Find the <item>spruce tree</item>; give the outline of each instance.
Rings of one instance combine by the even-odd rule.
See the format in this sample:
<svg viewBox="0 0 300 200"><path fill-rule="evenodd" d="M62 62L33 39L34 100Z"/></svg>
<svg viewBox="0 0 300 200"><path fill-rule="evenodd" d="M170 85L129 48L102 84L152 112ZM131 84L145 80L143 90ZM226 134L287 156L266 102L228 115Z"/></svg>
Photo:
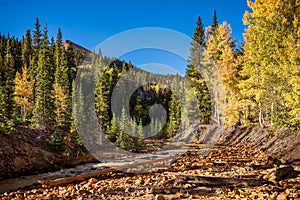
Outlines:
<svg viewBox="0 0 300 200"><path fill-rule="evenodd" d="M6 103L7 98L6 96L4 87L1 84L0 87L0 135L3 134L7 134L7 130L8 122L9 121L6 113L7 112L7 108Z"/></svg>
<svg viewBox="0 0 300 200"><path fill-rule="evenodd" d="M85 122L86 124L86 119L84 111L84 100L81 82L75 83L75 81L73 81L72 84L72 88L74 88L74 90L72 94L72 104L73 102L72 109L72 119L71 124L70 131L73 137L76 141L78 146L82 146L83 144L79 134L80 133L84 132L84 129L83 129ZM79 77L77 78L81 78L81 73L78 74Z"/></svg>
<svg viewBox="0 0 300 200"><path fill-rule="evenodd" d="M36 18L35 25L35 30L33 31L32 46L31 44L32 50L31 48L32 53L30 59L29 70L30 78L34 83L34 88L37 86L35 84L37 83L36 78L36 74L38 66L39 54L41 43L41 38L42 34L40 28L40 26L38 18ZM33 92L33 100L34 104L36 103L35 98L36 97L35 92L35 88Z"/></svg>
<svg viewBox="0 0 300 200"><path fill-rule="evenodd" d="M185 76L188 81L188 82L193 89L196 96L198 100L198 105L200 113L201 119L200 117L200 122L204 123L208 123L209 121L209 117L211 114L211 102L209 94L208 88L200 72L200 65L201 59L203 52L205 43L204 42L204 32L201 17L199 16L198 18L197 25L195 29L192 45L191 50L190 48L191 54L190 58L191 57L189 65L187 67Z"/></svg>
<svg viewBox="0 0 300 200"><path fill-rule="evenodd" d="M111 121L110 116L110 88L111 82L110 84L111 73L108 71L107 71L103 73L101 78L99 81L98 87L96 89L96 96L95 100L96 104L95 106L96 112L100 122L100 124L103 130L106 131L108 128L110 121Z"/></svg>
<svg viewBox="0 0 300 200"><path fill-rule="evenodd" d="M109 127L107 133L107 137L110 141L114 143L115 141L116 143L117 136L119 133L119 129L117 124L117 120L115 116L113 116Z"/></svg>
<svg viewBox="0 0 300 200"><path fill-rule="evenodd" d="M62 35L61 30L59 27L57 34L55 48L55 61L56 69L59 68L60 64L61 66L62 54L63 50L62 45Z"/></svg>
<svg viewBox="0 0 300 200"><path fill-rule="evenodd" d="M128 134L126 132L129 128L129 123L128 116L127 116L125 108L123 106L121 113L121 117L119 118L119 122L120 130L117 141L117 145L118 143L122 149L130 149L130 142Z"/></svg>
<svg viewBox="0 0 300 200"><path fill-rule="evenodd" d="M68 74L68 65L65 51L63 50L61 45L62 35L62 34L59 28L58 30L55 47L54 60L55 71L54 76L54 83L53 87L54 89L53 94L56 117L56 122L58 123L58 127L64 125L65 128L69 129L70 124L71 112L71 108L70 103L71 105L70 92L70 86Z"/></svg>
<svg viewBox="0 0 300 200"><path fill-rule="evenodd" d="M25 38L23 38L22 43L22 56L23 66L27 66L25 67L30 68L30 61L32 54L32 48L31 33L29 29L26 32Z"/></svg>
<svg viewBox="0 0 300 200"><path fill-rule="evenodd" d="M217 15L216 10L214 10L213 18L211 28L212 26L212 32L214 33L216 30L218 26Z"/></svg>
<svg viewBox="0 0 300 200"><path fill-rule="evenodd" d="M73 48L72 47L68 47L67 49L62 51L63 53L63 57L64 61L62 62L65 62L68 70L68 73L69 83L71 83L75 80L77 73L77 66L81 65L81 63L79 64L77 63L76 65L75 53ZM70 95L72 92L72 86L70 85L69 90Z"/></svg>
<svg viewBox="0 0 300 200"><path fill-rule="evenodd" d="M137 145L139 149L144 147L145 146L144 139L143 125L141 124L143 123L141 119L140 118L139 123L137 127Z"/></svg>
<svg viewBox="0 0 300 200"><path fill-rule="evenodd" d="M173 137L177 132L179 128L180 120L181 116L180 111L180 107L179 102L175 95L172 95L171 100L169 103L169 120L167 130L168 137Z"/></svg>
<svg viewBox="0 0 300 200"><path fill-rule="evenodd" d="M52 68L51 57L49 49L49 42L47 34L48 30L46 24L45 25L43 31L43 38L41 48L39 52L38 59L38 64L36 72L35 91L35 103L33 113L33 119L35 126L41 128L45 128L49 127L54 118L53 109L53 102L51 96L51 92L53 88L52 86L53 82L51 82L51 78L53 75L51 69Z"/></svg>
<svg viewBox="0 0 300 200"><path fill-rule="evenodd" d="M31 76L31 79L35 81L36 73L38 63L39 49L40 51L41 42L41 38L42 34L40 28L40 26L38 18L36 18L35 25L35 30L33 31L32 48L32 56L30 62L30 67L29 71Z"/></svg>
<svg viewBox="0 0 300 200"><path fill-rule="evenodd" d="M14 56L14 50L11 45L13 41L13 39L9 39L7 40L6 49L6 53L4 59L4 68L3 72L4 76L4 85L5 104L5 114L7 118L8 131L10 128L8 127L13 127L15 122L16 114L16 105L14 101L13 100L14 86L14 82L13 82L16 71L16 68L15 63L16 59Z"/></svg>
<svg viewBox="0 0 300 200"><path fill-rule="evenodd" d="M200 16L198 16L197 24L194 30L194 35L193 40L197 42L200 46L204 47L205 45L205 38L203 25L202 20Z"/></svg>
<svg viewBox="0 0 300 200"><path fill-rule="evenodd" d="M41 46L41 41L42 33L40 29L41 25L40 25L38 17L37 16L35 23L35 30L33 32L33 47L37 49Z"/></svg>

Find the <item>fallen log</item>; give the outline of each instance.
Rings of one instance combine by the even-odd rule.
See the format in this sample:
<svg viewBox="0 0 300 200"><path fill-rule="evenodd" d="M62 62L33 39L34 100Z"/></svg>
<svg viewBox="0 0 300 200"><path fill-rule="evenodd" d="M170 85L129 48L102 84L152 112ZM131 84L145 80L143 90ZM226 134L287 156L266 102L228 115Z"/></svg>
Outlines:
<svg viewBox="0 0 300 200"><path fill-rule="evenodd" d="M109 173L117 171L117 169L111 168L107 169L104 169L100 171L90 172L85 173L73 176L62 178L57 179L53 180L38 180L38 184L39 183L44 187L48 187L60 185L70 183L75 181L82 180L88 178L94 177L96 176L105 175Z"/></svg>
<svg viewBox="0 0 300 200"><path fill-rule="evenodd" d="M275 169L268 174L264 176L264 179L266 179L274 182L289 178L290 177L296 177L298 176L298 172L294 170L295 169L291 166L285 165L287 166L285 166Z"/></svg>
<svg viewBox="0 0 300 200"><path fill-rule="evenodd" d="M245 187L250 186L260 186L266 184L273 184L273 183L267 180L261 180L249 178L239 178L231 177L233 178L218 177L198 176L190 175L186 175L178 174L177 177L177 183L180 184L190 183L198 186L211 187L222 187L237 186L241 186Z"/></svg>

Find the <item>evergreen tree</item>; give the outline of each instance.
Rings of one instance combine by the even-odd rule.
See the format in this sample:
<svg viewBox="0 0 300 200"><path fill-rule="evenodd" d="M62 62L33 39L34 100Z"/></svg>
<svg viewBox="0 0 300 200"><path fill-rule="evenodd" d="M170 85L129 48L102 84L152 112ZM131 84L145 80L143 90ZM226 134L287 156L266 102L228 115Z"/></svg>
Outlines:
<svg viewBox="0 0 300 200"><path fill-rule="evenodd" d="M69 47L65 50L63 50L63 59L67 67L68 71L69 84L70 83L71 83L75 80L77 72L77 66L81 65L81 63L77 65L76 62L77 62L76 59L74 51L75 50L71 47ZM69 93L73 92L72 91L72 88L70 84Z"/></svg>
<svg viewBox="0 0 300 200"><path fill-rule="evenodd" d="M7 134L9 130L8 129L9 120L6 113L7 109L6 101L7 97L6 98L4 87L0 85L0 135L3 134Z"/></svg>
<svg viewBox="0 0 300 200"><path fill-rule="evenodd" d="M41 45L41 39L42 33L40 29L40 25L41 26L39 22L39 20L37 17L36 19L34 27L35 25L35 29L33 33L34 34L33 37L33 46L35 49L39 49L39 48Z"/></svg>
<svg viewBox="0 0 300 200"><path fill-rule="evenodd" d="M61 126L66 125L67 118L68 104L68 97L65 92L65 91L62 87L62 86L57 83L54 83L53 86L52 97L54 100L54 105L55 107L54 112L56 116L55 118L56 124L56 126Z"/></svg>
<svg viewBox="0 0 300 200"><path fill-rule="evenodd" d="M38 61L38 66L36 72L35 95L35 101L33 113L33 120L36 127L45 128L49 126L54 119L53 108L53 102L51 96L51 92L53 89L51 79L52 75L53 76L51 68L52 68L51 57L49 49L49 42L47 34L47 28L46 23L43 30L43 38L41 48L39 52Z"/></svg>
<svg viewBox="0 0 300 200"><path fill-rule="evenodd" d="M123 106L121 113L121 117L118 119L119 123L120 130L119 130L116 142L120 147L121 148L127 150L134 150L134 151L138 150L144 146L143 137L140 136L140 134L143 134L141 120L139 126L136 125L136 120L132 119L131 121L129 116L127 116L126 112L124 107Z"/></svg>
<svg viewBox="0 0 300 200"><path fill-rule="evenodd" d="M141 124L143 123L142 120L139 120L139 123L137 127L137 145L136 145L139 149L144 147L145 146L144 139L143 125Z"/></svg>
<svg viewBox="0 0 300 200"><path fill-rule="evenodd" d="M110 117L110 88L111 82L110 84L111 73L110 73L107 71L103 73L98 85L98 86L96 89L96 96L95 100L96 104L95 106L97 115L99 119L100 123L101 126L104 131L106 131L108 127L111 120Z"/></svg>
<svg viewBox="0 0 300 200"><path fill-rule="evenodd" d="M32 48L32 56L30 62L30 71L31 79L35 81L37 66L38 68L38 60L39 52L41 44L41 38L42 34L40 28L40 26L38 18L36 18L35 25L35 30L33 31Z"/></svg>
<svg viewBox="0 0 300 200"><path fill-rule="evenodd" d="M107 133L107 137L110 141L114 143L115 141L116 143L117 136L119 133L119 129L117 124L117 120L115 116L113 116L110 124L111 124L108 129Z"/></svg>
<svg viewBox="0 0 300 200"><path fill-rule="evenodd" d="M16 43L19 42L13 38L3 38L1 44L2 51L3 55L0 55L0 88L1 92L0 99L0 108L1 112L0 117L0 132L6 134L11 133L14 129L15 124L16 120L16 105L13 99L14 84L13 82L18 62L18 55L22 55L21 54Z"/></svg>
<svg viewBox="0 0 300 200"><path fill-rule="evenodd" d="M106 131L109 125L112 118L112 113L110 105L111 103L111 96L114 88L118 80L119 76L118 69L115 67L112 68L107 68L107 70L103 72L100 80L96 89L96 95L95 102L96 111L98 118L99 118L101 127Z"/></svg>
<svg viewBox="0 0 300 200"><path fill-rule="evenodd" d="M7 124L10 124L10 126L14 126L16 114L16 106L14 101L13 100L14 86L14 82L13 82L16 71L15 60L14 54L14 50L11 45L13 41L13 39L9 39L7 40L6 49L6 53L4 59L4 68L3 73L4 83L3 87L5 96L5 114L8 120Z"/></svg>
<svg viewBox="0 0 300 200"><path fill-rule="evenodd" d="M25 38L23 38L22 43L22 56L23 66L26 66L28 69L30 66L30 61L32 53L32 47L31 34L29 28L26 32Z"/></svg>
<svg viewBox="0 0 300 200"><path fill-rule="evenodd" d="M79 133L81 133L85 130L82 130L83 126L86 122L86 120L84 112L84 99L83 95L82 88L81 84L79 84L75 85L75 81L73 81L72 84L72 88L74 88L74 90L72 94L72 104L73 102L72 109L72 119L70 131L76 141L78 146L82 146L83 144L80 138ZM80 79L81 74L79 73L78 75Z"/></svg>
<svg viewBox="0 0 300 200"><path fill-rule="evenodd" d="M128 121L128 115L127 117L126 113L124 106L122 109L121 116L119 120L120 131L117 140L117 144L119 144L122 149L130 149L130 142L128 134L124 131L128 130L129 126Z"/></svg>
<svg viewBox="0 0 300 200"><path fill-rule="evenodd" d="M211 28L212 26L212 32L214 33L216 30L218 26L217 15L217 13L215 9L214 11L213 18Z"/></svg>
<svg viewBox="0 0 300 200"><path fill-rule="evenodd" d="M186 71L186 75L185 75L188 82L193 89L196 96L198 100L198 105L200 113L200 122L204 123L208 123L209 122L209 118L211 114L211 102L209 94L208 88L200 72L200 64L204 46L205 45L204 40L204 32L201 17L199 16L198 18L197 25L195 29L193 41L191 49L190 48L191 54L191 59L189 64L187 67Z"/></svg>
<svg viewBox="0 0 300 200"><path fill-rule="evenodd" d="M55 130L53 134L52 134L50 139L49 142L50 147L52 151L56 152L63 151L64 149L64 147L65 143L63 138L58 131L59 130Z"/></svg>
<svg viewBox="0 0 300 200"><path fill-rule="evenodd" d="M36 74L38 66L39 54L41 43L41 38L42 34L40 28L40 26L38 18L36 18L35 25L34 23L35 29L33 32L32 45L31 44L32 49L32 53L30 59L29 71L31 80L34 82L34 88L37 86L35 84L37 83L36 78ZM33 92L33 100L34 104L36 103L35 98L36 97L35 92L35 88Z"/></svg>
<svg viewBox="0 0 300 200"><path fill-rule="evenodd" d="M60 64L61 66L62 51L63 51L62 44L62 35L61 30L59 27L57 34L56 40L55 51L55 61L56 69L59 68Z"/></svg>
<svg viewBox="0 0 300 200"><path fill-rule="evenodd" d="M193 40L197 42L200 46L204 47L205 45L205 41L204 30L201 17L199 15L198 17L197 24L194 30L194 35Z"/></svg>
<svg viewBox="0 0 300 200"><path fill-rule="evenodd" d="M53 94L55 95L51 96L54 98L55 106L56 121L59 126L63 126L64 124L64 127L69 129L70 123L71 112L71 108L70 103L71 105L70 90L70 86L68 74L68 65L65 51L63 50L61 46L62 34L59 28L58 31L56 41L54 57L55 68L54 79L54 83L53 87L54 89Z"/></svg>
<svg viewBox="0 0 300 200"><path fill-rule="evenodd" d="M169 113L170 113L169 117L169 121L167 131L168 137L173 137L177 132L179 128L180 122L181 117L180 108L179 102L175 95L172 95L169 108Z"/></svg>

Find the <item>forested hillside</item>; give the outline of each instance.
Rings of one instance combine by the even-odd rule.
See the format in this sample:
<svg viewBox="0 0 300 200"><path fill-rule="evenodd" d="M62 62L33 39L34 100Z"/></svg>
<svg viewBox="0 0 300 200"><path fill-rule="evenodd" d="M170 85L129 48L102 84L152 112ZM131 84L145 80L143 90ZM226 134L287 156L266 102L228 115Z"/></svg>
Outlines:
<svg viewBox="0 0 300 200"><path fill-rule="evenodd" d="M141 127L150 123L149 112L149 107L155 104L162 104L167 111L167 118L170 119L167 125L163 126L158 119L152 125L151 129L158 131L161 130L157 137L162 138L170 137L177 131L179 122L179 109L177 99L172 93L170 89L155 83L145 85L137 89L131 100L130 107L130 117L123 113L119 115L118 119L113 118L113 114L110 107L112 92L116 84L123 74L133 69L134 65L116 59L103 56L100 53L85 51L73 48L72 45L65 45L62 41L62 33L59 28L55 41L54 38L48 39L46 23L41 32L39 22L37 17L35 24L35 28L33 31L27 30L25 35L20 41L13 37L1 35L1 104L0 133L3 135L13 133L17 126L24 125L39 130L48 130L53 132L51 139L49 142L50 145L59 147L64 145L64 139L68 140L73 139L77 140L78 145L82 145L77 133L73 116L83 116L79 112L83 110L84 101L73 105L76 111L72 110L72 99L76 75L79 68L83 71L84 76L95 79L97 72L102 73L95 90L95 110L101 127L106 133L108 138L122 147L126 149L137 149L143 147L142 139L135 139L127 134L122 134L116 123L116 119L124 122L123 126L129 126L137 134L142 135ZM143 79L150 76L158 79L163 80L166 76L162 75L155 76L136 68L142 74L140 78ZM94 63L93 67L98 69L85 68L82 62L89 63ZM61 130L69 132L68 136L63 139L61 134ZM178 79L179 75L167 75L168 79ZM83 95L84 100L94 97ZM85 123L85 119L80 118L81 123ZM173 87L176 87L174 80Z"/></svg>
<svg viewBox="0 0 300 200"><path fill-rule="evenodd" d="M300 26L299 17L300 11L297 1L268 1L258 0L254 2L248 1L251 12L246 11L243 20L247 27L244 35L245 41L239 47L231 36L232 31L230 25L226 22L219 23L217 19L217 11L213 16L212 25L204 28L200 15L195 28L189 64L187 68L185 77L193 89L193 93L198 98L199 116L199 122L204 124L213 121L231 126L258 123L263 127L267 126L286 127L293 131L300 128L300 59L298 54L300 47ZM72 100L74 81L78 68L84 60L95 63L99 69L93 69L89 72L101 71L101 77L95 91L95 108L100 123L108 138L126 149L132 149L136 148L122 142L127 140L117 127L116 120L127 122L122 126L130 126L138 136L141 132L141 127L150 123L149 112L149 107L155 104L161 104L167 111L167 124L163 126L158 120L152 128L160 131L157 137L172 137L181 123L180 116L193 110L182 110L177 98L172 92L172 88L166 88L162 85L150 83L137 89L130 101L130 116L120 115L115 119L110 107L112 91L122 75L135 67L131 64L112 58L108 58L96 52L89 52L62 46L62 34L59 28L56 39L48 37L47 24L42 29L37 18L33 31L27 30L25 34L20 40L14 37L1 35L0 40L0 134L11 134L17 126L24 125L39 129L53 129L53 142L61 140L57 130L61 129L71 132L70 137L77 137L72 115ZM210 70L210 65L203 64L207 61L214 64L218 71L225 89L226 100L224 108L218 107L218 103L214 101L214 95L219 95L209 90L209 82L213 82L213 75L209 81L204 79L202 70ZM169 75L168 80L175 80L180 77ZM149 76L145 71L143 76ZM142 146L142 141L137 142Z"/></svg>

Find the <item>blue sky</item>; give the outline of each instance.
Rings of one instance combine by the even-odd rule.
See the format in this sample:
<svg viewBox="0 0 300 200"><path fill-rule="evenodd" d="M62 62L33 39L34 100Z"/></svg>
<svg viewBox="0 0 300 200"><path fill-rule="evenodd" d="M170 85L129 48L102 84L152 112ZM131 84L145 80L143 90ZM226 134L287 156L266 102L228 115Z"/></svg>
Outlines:
<svg viewBox="0 0 300 200"><path fill-rule="evenodd" d="M89 49L96 47L99 43L108 38L123 31L136 28L147 27L161 27L171 29L182 33L192 37L198 15L202 16L204 26L211 25L213 12L215 8L218 16L218 22L226 21L231 24L233 31L233 37L237 39L238 43L243 42L242 34L245 28L242 22L243 13L247 9L246 0L212 0L208 1L204 0L187 0L183 1L159 0L153 0L149 1L145 0L120 0L64 1L59 1L55 0L46 2L34 0L22 1L6 1L2 0L1 4L0 21L0 31L3 35L8 33L19 38L25 33L26 29L33 29L33 25L36 17L39 17L40 23L47 22L50 36L55 36L59 26L62 31L64 39L69 39ZM147 59L151 62L159 62L150 57L157 58L158 52L147 50L147 58L145 58L145 53L137 52L128 54L122 58L129 59L136 65L144 64L141 59ZM183 62L177 60L176 62L164 63L169 65L174 64L181 65L174 68L181 72L184 71ZM170 60L171 56L164 52L160 52L162 57L166 56L166 60Z"/></svg>

